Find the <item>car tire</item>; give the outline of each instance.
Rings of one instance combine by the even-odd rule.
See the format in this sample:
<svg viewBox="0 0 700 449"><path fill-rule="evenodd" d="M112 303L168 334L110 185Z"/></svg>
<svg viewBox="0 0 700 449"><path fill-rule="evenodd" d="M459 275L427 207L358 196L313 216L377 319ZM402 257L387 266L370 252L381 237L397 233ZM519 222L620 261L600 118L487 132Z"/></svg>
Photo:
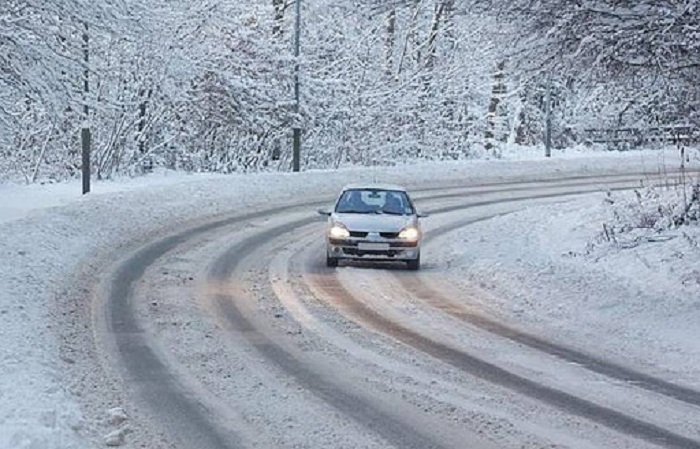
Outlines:
<svg viewBox="0 0 700 449"><path fill-rule="evenodd" d="M327 256L326 261L326 266L329 267L333 268L338 267L338 262L340 261L336 258L334 258Z"/></svg>
<svg viewBox="0 0 700 449"><path fill-rule="evenodd" d="M420 256L419 256L415 259L406 261L408 269L412 271L416 271L420 269Z"/></svg>

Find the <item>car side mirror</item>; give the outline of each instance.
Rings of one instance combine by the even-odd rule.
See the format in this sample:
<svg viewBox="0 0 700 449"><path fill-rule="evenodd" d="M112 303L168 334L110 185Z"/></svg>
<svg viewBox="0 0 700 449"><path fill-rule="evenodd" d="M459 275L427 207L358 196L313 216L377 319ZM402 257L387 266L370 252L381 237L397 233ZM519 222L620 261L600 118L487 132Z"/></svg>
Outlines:
<svg viewBox="0 0 700 449"><path fill-rule="evenodd" d="M430 216L429 214L425 213L418 213L417 216L419 218L426 218Z"/></svg>
<svg viewBox="0 0 700 449"><path fill-rule="evenodd" d="M326 216L330 216L331 214L331 212L329 210L325 209L321 208L323 209L318 209L317 213L318 212L321 215Z"/></svg>

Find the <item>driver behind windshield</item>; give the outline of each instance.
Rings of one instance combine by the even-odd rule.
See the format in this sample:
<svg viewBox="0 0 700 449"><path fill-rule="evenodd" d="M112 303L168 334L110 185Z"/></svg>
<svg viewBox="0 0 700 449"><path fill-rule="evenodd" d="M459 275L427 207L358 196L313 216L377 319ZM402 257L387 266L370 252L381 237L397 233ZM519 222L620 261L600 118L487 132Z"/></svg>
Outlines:
<svg viewBox="0 0 700 449"><path fill-rule="evenodd" d="M395 215L403 215L412 213L412 209L409 204L408 200L403 192L366 190L368 191L352 190L347 190L341 197L336 208L336 212L341 213L383 213Z"/></svg>
<svg viewBox="0 0 700 449"><path fill-rule="evenodd" d="M349 190L343 195L338 203L337 207L336 212L341 213L364 213L369 211L366 203L362 200L360 191Z"/></svg>
<svg viewBox="0 0 700 449"><path fill-rule="evenodd" d="M385 203L382 209L383 212L390 214L405 214L405 209L401 200L396 193L392 192L388 192L386 195Z"/></svg>

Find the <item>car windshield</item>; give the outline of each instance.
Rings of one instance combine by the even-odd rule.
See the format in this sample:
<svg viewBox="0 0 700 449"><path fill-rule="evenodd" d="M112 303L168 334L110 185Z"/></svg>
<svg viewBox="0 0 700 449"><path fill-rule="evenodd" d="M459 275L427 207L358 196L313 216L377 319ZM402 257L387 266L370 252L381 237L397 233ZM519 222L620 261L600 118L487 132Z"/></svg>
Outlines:
<svg viewBox="0 0 700 449"><path fill-rule="evenodd" d="M335 212L340 213L376 214L409 215L413 214L413 209L407 194L403 191L393 190L367 189L353 189L344 191L337 202Z"/></svg>

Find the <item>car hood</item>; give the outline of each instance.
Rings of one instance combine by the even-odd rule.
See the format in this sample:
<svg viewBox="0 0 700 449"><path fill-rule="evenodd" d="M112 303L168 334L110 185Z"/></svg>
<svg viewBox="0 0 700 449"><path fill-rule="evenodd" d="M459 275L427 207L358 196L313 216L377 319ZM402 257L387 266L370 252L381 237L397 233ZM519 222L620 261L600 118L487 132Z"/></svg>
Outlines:
<svg viewBox="0 0 700 449"><path fill-rule="evenodd" d="M353 214L335 213L331 216L332 222L341 222L349 231L368 232L398 232L407 226L416 223L416 217L412 215L404 216L400 215L380 214Z"/></svg>

